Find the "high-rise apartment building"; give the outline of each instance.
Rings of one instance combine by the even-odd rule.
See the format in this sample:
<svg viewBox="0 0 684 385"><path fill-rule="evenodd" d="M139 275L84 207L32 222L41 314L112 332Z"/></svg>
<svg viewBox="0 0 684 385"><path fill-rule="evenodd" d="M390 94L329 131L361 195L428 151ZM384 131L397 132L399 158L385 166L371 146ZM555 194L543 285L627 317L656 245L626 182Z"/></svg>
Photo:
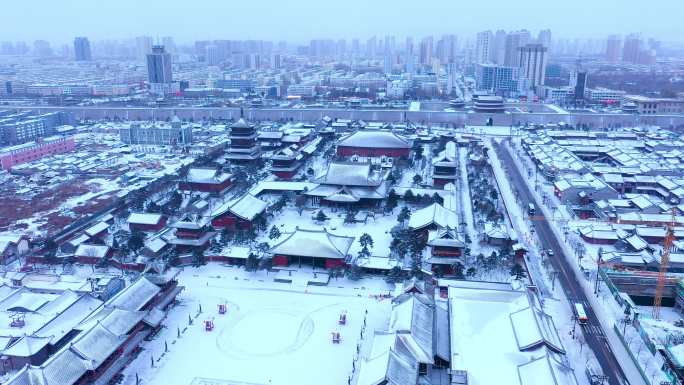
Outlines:
<svg viewBox="0 0 684 385"><path fill-rule="evenodd" d="M494 63L499 65L503 65L505 60L506 48L506 39L507 35L506 31L502 30L497 30L494 36L493 44L491 44L490 51L490 60Z"/></svg>
<svg viewBox="0 0 684 385"><path fill-rule="evenodd" d="M164 36L166 37L162 37L162 45L164 46L165 50L171 54L175 54L176 52L176 45L174 40L173 37L169 36Z"/></svg>
<svg viewBox="0 0 684 385"><path fill-rule="evenodd" d="M520 69L520 76L528 79L530 88L534 90L538 86L544 85L545 73L548 57L547 53L548 49L540 44L528 44L523 47L519 48L519 57L518 61Z"/></svg>
<svg viewBox="0 0 684 385"><path fill-rule="evenodd" d="M366 56L370 58L375 57L377 48L377 38L374 36L367 40L366 47Z"/></svg>
<svg viewBox="0 0 684 385"><path fill-rule="evenodd" d="M271 57L270 65L272 69L281 69L282 65L281 58L281 54L273 54Z"/></svg>
<svg viewBox="0 0 684 385"><path fill-rule="evenodd" d="M523 30L509 33L506 37L505 46L505 50L504 65L512 67L519 67L519 48L525 46L530 40L530 35L529 31Z"/></svg>
<svg viewBox="0 0 684 385"><path fill-rule="evenodd" d="M491 44L493 43L494 37L493 33L489 30L478 33L476 37L476 42L475 63L480 64L489 63L491 58Z"/></svg>
<svg viewBox="0 0 684 385"><path fill-rule="evenodd" d="M405 42L405 46L404 48L406 53L409 54L413 54L414 52L414 45L413 38L411 37L407 37Z"/></svg>
<svg viewBox="0 0 684 385"><path fill-rule="evenodd" d="M433 43L434 41L432 36L423 39L420 44L420 65L432 65L432 58L434 50L433 47Z"/></svg>
<svg viewBox="0 0 684 385"><path fill-rule="evenodd" d="M610 62L618 62L620 59L622 40L619 35L612 35L608 37L606 42L605 59Z"/></svg>
<svg viewBox="0 0 684 385"><path fill-rule="evenodd" d="M455 61L456 52L457 48L457 37L454 35L445 35L438 41L437 48L437 58L443 63L451 63Z"/></svg>
<svg viewBox="0 0 684 385"><path fill-rule="evenodd" d="M148 80L150 84L155 84L172 83L172 69L171 54L165 51L164 45L157 45L152 47L151 52L147 54Z"/></svg>
<svg viewBox="0 0 684 385"><path fill-rule="evenodd" d="M641 37L637 34L630 34L625 38L623 48L623 53L622 57L623 61L631 63L639 63L639 56L642 49L643 42Z"/></svg>
<svg viewBox="0 0 684 385"><path fill-rule="evenodd" d="M475 72L476 88L479 91L483 91L500 95L507 95L517 93L519 84L518 85L519 69L517 68L500 66L491 64L478 64Z"/></svg>
<svg viewBox="0 0 684 385"><path fill-rule="evenodd" d="M36 40L34 43L34 54L41 57L46 57L51 56L53 55L53 51L51 47L50 43L44 40Z"/></svg>
<svg viewBox="0 0 684 385"><path fill-rule="evenodd" d="M141 60L145 59L147 54L152 50L152 46L153 42L152 38L148 36L140 36L135 38L136 46L136 57Z"/></svg>
<svg viewBox="0 0 684 385"><path fill-rule="evenodd" d="M222 57L219 51L219 47L213 44L205 46L205 53L204 55L205 61L208 65L213 66L219 65L222 60Z"/></svg>
<svg viewBox="0 0 684 385"><path fill-rule="evenodd" d="M549 49L551 48L552 34L550 29L543 29L545 30L540 30L538 35L537 42L538 43Z"/></svg>
<svg viewBox="0 0 684 385"><path fill-rule="evenodd" d="M361 50L360 42L358 38L356 38L352 40L351 47L351 51L352 55L356 55L355 56L360 54Z"/></svg>
<svg viewBox="0 0 684 385"><path fill-rule="evenodd" d="M88 61L92 60L91 48L89 40L85 37L76 37L74 40L74 56L76 61Z"/></svg>

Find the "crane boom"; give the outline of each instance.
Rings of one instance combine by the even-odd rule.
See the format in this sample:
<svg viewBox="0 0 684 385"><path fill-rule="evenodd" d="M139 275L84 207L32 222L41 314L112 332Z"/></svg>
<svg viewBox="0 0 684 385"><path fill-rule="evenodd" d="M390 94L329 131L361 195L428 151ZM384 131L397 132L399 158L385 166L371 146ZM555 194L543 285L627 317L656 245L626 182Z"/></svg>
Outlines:
<svg viewBox="0 0 684 385"><path fill-rule="evenodd" d="M674 241L675 241L674 230L676 222L676 209L672 207L672 215L670 225L669 223L663 245L663 250L660 263L660 267L657 279L657 283L653 306L653 319L660 320L661 303L666 280L666 275L669 265L670 254Z"/></svg>

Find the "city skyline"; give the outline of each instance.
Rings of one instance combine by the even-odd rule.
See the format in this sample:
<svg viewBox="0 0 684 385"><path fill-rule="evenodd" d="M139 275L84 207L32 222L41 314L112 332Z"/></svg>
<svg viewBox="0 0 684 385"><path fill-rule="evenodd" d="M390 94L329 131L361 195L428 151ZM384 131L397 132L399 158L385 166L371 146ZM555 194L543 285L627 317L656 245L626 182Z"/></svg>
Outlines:
<svg viewBox="0 0 684 385"><path fill-rule="evenodd" d="M360 0L354 0L338 4L323 4L309 0L299 0L286 6L279 2L271 1L216 4L209 0L196 0L189 9L184 2L161 2L157 0L140 3L129 0L93 3L82 0L71 0L53 4L30 0L4 5L6 13L14 16L7 19L0 40L30 41L49 37L53 43L69 43L76 36L88 36L91 40L112 39L130 39L140 35L161 36L173 36L180 44L202 39L238 39L283 40L296 43L318 38L367 38L374 35L421 36L438 35L452 33L469 36L487 29L516 30L535 26L535 30L550 28L558 38L604 38L609 35L637 32L666 41L678 40L684 29L677 21L677 16L684 11L684 4L671 0L655 0L646 8L629 7L619 0L609 0L598 3L587 0L579 0L571 3L550 5L537 0L523 0L513 3L497 0L486 3L462 3L442 4L437 0L428 0L420 3L400 4L383 0L368 4ZM657 16L659 23L649 22ZM31 29L24 28L28 24L34 25ZM480 14L487 17L471 17Z"/></svg>

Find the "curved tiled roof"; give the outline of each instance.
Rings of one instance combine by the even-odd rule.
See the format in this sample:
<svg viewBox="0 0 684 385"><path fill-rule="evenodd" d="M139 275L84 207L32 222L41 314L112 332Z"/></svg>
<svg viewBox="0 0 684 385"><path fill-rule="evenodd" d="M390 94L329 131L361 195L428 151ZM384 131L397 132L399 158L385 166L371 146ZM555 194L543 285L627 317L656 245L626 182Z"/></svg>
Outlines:
<svg viewBox="0 0 684 385"><path fill-rule="evenodd" d="M315 257L335 259L345 259L350 248L355 238L351 237L334 235L324 230L308 230L298 229L281 242L273 247L267 252L274 254L294 256Z"/></svg>
<svg viewBox="0 0 684 385"><path fill-rule="evenodd" d="M338 146L365 148L411 148L412 146L411 142L404 138L390 131L370 130L360 130L338 140Z"/></svg>

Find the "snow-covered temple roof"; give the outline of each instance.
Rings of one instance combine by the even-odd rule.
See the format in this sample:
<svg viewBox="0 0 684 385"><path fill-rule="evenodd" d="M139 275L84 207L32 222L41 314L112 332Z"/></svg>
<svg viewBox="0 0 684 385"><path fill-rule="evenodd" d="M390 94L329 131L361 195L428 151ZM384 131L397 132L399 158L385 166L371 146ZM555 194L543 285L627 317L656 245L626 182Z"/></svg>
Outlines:
<svg viewBox="0 0 684 385"><path fill-rule="evenodd" d="M330 233L326 230L311 230L297 229L280 243L272 247L268 252L275 255L282 255L312 257L335 259L345 259L352 244L355 238L353 237L341 236Z"/></svg>

